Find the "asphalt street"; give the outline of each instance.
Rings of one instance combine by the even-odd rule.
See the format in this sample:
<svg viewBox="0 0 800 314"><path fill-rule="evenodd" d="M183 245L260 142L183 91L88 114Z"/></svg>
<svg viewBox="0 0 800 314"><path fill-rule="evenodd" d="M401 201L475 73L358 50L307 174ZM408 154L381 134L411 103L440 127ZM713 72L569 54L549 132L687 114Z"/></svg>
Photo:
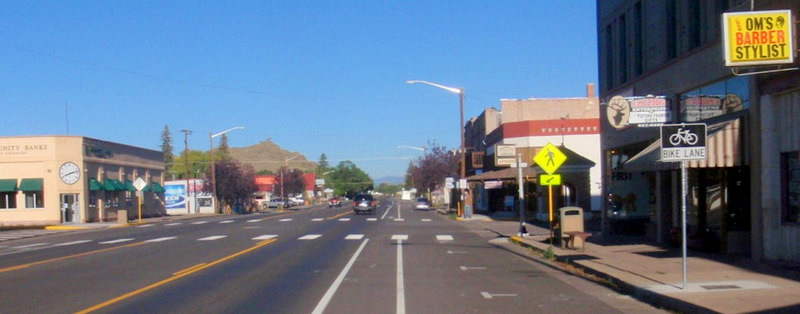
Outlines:
<svg viewBox="0 0 800 314"><path fill-rule="evenodd" d="M485 230L471 229L433 211L414 211L411 202L384 199L374 215L354 215L346 205L340 208L314 207L277 213L204 217L117 228L66 232L3 242L0 248L0 296L1 312L17 313L24 312L51 313L71 312L158 313L455 313L594 312L658 312L654 308L577 277L557 271L497 247L497 235Z"/></svg>

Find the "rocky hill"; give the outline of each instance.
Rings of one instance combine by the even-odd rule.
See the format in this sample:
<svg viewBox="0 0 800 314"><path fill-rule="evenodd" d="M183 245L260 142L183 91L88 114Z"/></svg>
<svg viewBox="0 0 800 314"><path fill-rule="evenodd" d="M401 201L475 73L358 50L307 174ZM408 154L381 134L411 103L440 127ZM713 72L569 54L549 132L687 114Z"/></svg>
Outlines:
<svg viewBox="0 0 800 314"><path fill-rule="evenodd" d="M252 146L239 148L230 148L230 153L233 158L244 164L251 164L257 173L262 170L268 170L276 173L280 167L286 165L286 159L293 158L287 162L290 169L300 169L307 173L315 170L317 166L316 162L309 161L304 155L294 158L293 157L301 154L297 152L286 151L269 139L264 141Z"/></svg>

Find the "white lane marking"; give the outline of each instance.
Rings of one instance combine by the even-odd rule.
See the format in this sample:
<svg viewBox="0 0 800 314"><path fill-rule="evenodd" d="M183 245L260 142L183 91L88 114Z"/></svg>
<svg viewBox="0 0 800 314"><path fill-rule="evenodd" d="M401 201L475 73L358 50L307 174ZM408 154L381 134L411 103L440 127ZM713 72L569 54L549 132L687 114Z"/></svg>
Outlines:
<svg viewBox="0 0 800 314"><path fill-rule="evenodd" d="M209 221L195 221L197 222L193 222L190 224L194 225L198 225L207 223Z"/></svg>
<svg viewBox="0 0 800 314"><path fill-rule="evenodd" d="M203 238L199 238L198 241L212 241L221 239L227 237L227 235L214 235L216 236L211 236Z"/></svg>
<svg viewBox="0 0 800 314"><path fill-rule="evenodd" d="M430 222L433 220L429 219L421 219L422 222Z"/></svg>
<svg viewBox="0 0 800 314"><path fill-rule="evenodd" d="M439 241L450 241L454 240L452 236L450 235L436 235L436 239Z"/></svg>
<svg viewBox="0 0 800 314"><path fill-rule="evenodd" d="M351 220L351 218L340 218L339 221L346 222Z"/></svg>
<svg viewBox="0 0 800 314"><path fill-rule="evenodd" d="M352 266L369 240L370 239L365 239L338 276L322 298L312 312L312 314L322 314L341 284Z"/></svg>
<svg viewBox="0 0 800 314"><path fill-rule="evenodd" d="M55 247L62 246L66 246L78 244L90 242L92 242L92 240L77 240L79 241L75 241L69 242L56 244L52 245Z"/></svg>
<svg viewBox="0 0 800 314"><path fill-rule="evenodd" d="M97 244L112 244L124 242L132 241L135 239L133 238L125 238L121 239L113 240L100 242Z"/></svg>
<svg viewBox="0 0 800 314"><path fill-rule="evenodd" d="M392 240L408 240L408 235L405 235L399 234L397 235L393 235L391 239Z"/></svg>
<svg viewBox="0 0 800 314"><path fill-rule="evenodd" d="M401 222L405 220L401 218L397 218L393 220L396 221Z"/></svg>
<svg viewBox="0 0 800 314"><path fill-rule="evenodd" d="M481 292L481 295L486 299L491 299L494 297L515 297L518 295L516 294L492 294L488 292Z"/></svg>
<svg viewBox="0 0 800 314"><path fill-rule="evenodd" d="M232 223L235 221L233 220L223 220L225 221L221 221L218 223L223 224Z"/></svg>
<svg viewBox="0 0 800 314"><path fill-rule="evenodd" d="M318 238L322 236L319 234L310 234L308 235L303 236L299 238L297 239L299 240L313 240Z"/></svg>
<svg viewBox="0 0 800 314"><path fill-rule="evenodd" d="M401 215L401 206L398 202L397 207L397 219L394 220L401 219L402 222L402 218L403 219Z"/></svg>
<svg viewBox="0 0 800 314"><path fill-rule="evenodd" d="M468 252L466 251L452 251L448 250L447 253L450 254L468 254Z"/></svg>
<svg viewBox="0 0 800 314"><path fill-rule="evenodd" d="M404 281L403 262L402 247L403 247L402 243L403 239L397 239L397 280L396 278L397 285L396 290L397 288L396 312L399 314L405 314L405 304ZM407 239L407 235L405 238Z"/></svg>
<svg viewBox="0 0 800 314"><path fill-rule="evenodd" d="M142 228L151 227L154 225L152 224L144 224L142 225L138 225L137 228Z"/></svg>
<svg viewBox="0 0 800 314"><path fill-rule="evenodd" d="M277 238L277 235L262 235L257 237L251 238L254 240L267 240L275 238Z"/></svg>
<svg viewBox="0 0 800 314"><path fill-rule="evenodd" d="M143 241L146 242L160 242L175 239L178 237L160 237L162 238L157 238L149 240Z"/></svg>
<svg viewBox="0 0 800 314"><path fill-rule="evenodd" d="M165 226L173 226L180 225L183 223L179 222L177 222L173 223L165 224Z"/></svg>
<svg viewBox="0 0 800 314"><path fill-rule="evenodd" d="M350 234L345 237L346 240L360 240L365 236L362 234Z"/></svg>
<svg viewBox="0 0 800 314"><path fill-rule="evenodd" d="M278 221L283 222L288 222L294 220L291 218L283 218L285 219L281 219Z"/></svg>
<svg viewBox="0 0 800 314"><path fill-rule="evenodd" d="M377 218L368 218L365 220L370 221L377 221Z"/></svg>
<svg viewBox="0 0 800 314"><path fill-rule="evenodd" d="M263 219L250 219L252 220L248 220L246 221L252 223L255 222L259 222Z"/></svg>
<svg viewBox="0 0 800 314"><path fill-rule="evenodd" d="M34 247L47 245L50 243L34 243L36 244L31 244L27 245L12 247L16 249L27 248Z"/></svg>
<svg viewBox="0 0 800 314"><path fill-rule="evenodd" d="M460 268L462 271L473 270L486 270L486 267L476 267L460 266Z"/></svg>
<svg viewBox="0 0 800 314"><path fill-rule="evenodd" d="M324 218L313 218L312 221L316 222L323 221L324 221Z"/></svg>
<svg viewBox="0 0 800 314"><path fill-rule="evenodd" d="M381 217L380 219L383 220L386 216L391 210L391 207L393 206L389 206L385 212Z"/></svg>

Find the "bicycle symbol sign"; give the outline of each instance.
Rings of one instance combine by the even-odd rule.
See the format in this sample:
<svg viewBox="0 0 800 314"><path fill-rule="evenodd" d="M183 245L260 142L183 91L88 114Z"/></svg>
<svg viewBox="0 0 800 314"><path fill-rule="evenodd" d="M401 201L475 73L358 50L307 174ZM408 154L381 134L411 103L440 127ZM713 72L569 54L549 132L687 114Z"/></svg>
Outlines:
<svg viewBox="0 0 800 314"><path fill-rule="evenodd" d="M694 124L666 124L661 126L661 161L706 160L706 143L707 125L702 123L696 123Z"/></svg>

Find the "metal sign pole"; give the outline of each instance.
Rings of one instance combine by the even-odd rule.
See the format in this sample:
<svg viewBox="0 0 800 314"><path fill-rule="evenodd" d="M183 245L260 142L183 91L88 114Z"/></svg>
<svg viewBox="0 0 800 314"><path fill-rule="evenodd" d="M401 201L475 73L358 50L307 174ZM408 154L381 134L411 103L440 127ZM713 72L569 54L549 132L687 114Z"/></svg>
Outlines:
<svg viewBox="0 0 800 314"><path fill-rule="evenodd" d="M682 258L683 280L683 289L686 289L687 285L687 224L686 213L687 209L688 181L687 175L686 160L682 161L681 160L682 191L682 196L681 200L682 204L681 213L682 235Z"/></svg>

